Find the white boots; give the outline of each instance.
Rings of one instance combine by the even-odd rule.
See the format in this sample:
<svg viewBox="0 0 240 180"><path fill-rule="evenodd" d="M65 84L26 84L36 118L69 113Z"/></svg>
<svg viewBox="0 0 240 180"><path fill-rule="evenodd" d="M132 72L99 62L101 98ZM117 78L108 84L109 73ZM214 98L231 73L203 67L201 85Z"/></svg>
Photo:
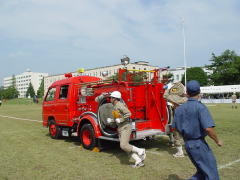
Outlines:
<svg viewBox="0 0 240 180"><path fill-rule="evenodd" d="M132 152L137 153L139 157L140 157L142 161L144 161L146 157L146 153L145 149L141 148L138 148L134 146L133 145Z"/></svg>
<svg viewBox="0 0 240 180"><path fill-rule="evenodd" d="M135 165L132 167L136 167L134 168L144 166L144 163L143 163L146 157L146 153L145 149L134 147L136 146L133 146L132 151L133 152L132 157L135 161Z"/></svg>
<svg viewBox="0 0 240 180"><path fill-rule="evenodd" d="M131 166L134 168L143 167L144 165L143 161L141 159L138 155L139 154L133 153L132 153L131 157L135 160L135 164Z"/></svg>
<svg viewBox="0 0 240 180"><path fill-rule="evenodd" d="M177 158L182 157L184 157L184 155L183 151L182 146L175 147L177 148L177 153L173 154L173 156Z"/></svg>

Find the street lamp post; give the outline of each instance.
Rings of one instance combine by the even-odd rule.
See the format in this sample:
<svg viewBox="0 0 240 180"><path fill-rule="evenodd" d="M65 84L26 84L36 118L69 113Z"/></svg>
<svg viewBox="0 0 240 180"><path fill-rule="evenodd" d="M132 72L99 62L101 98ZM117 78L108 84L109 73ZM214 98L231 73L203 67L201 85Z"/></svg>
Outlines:
<svg viewBox="0 0 240 180"><path fill-rule="evenodd" d="M130 62L130 58L127 56L125 54L121 60L121 64L126 68L127 66Z"/></svg>

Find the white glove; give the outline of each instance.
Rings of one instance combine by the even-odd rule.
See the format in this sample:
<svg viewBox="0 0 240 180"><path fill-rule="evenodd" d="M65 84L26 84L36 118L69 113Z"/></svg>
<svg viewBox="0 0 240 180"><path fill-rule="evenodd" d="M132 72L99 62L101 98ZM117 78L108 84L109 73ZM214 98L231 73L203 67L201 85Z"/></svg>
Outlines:
<svg viewBox="0 0 240 180"><path fill-rule="evenodd" d="M109 124L113 122L114 122L114 120L110 118L107 118L107 123Z"/></svg>
<svg viewBox="0 0 240 180"><path fill-rule="evenodd" d="M170 83L168 84L167 85L167 89L172 89L170 88L174 85L171 83Z"/></svg>
<svg viewBox="0 0 240 180"><path fill-rule="evenodd" d="M115 120L117 124L120 124L121 120L120 118L116 118Z"/></svg>

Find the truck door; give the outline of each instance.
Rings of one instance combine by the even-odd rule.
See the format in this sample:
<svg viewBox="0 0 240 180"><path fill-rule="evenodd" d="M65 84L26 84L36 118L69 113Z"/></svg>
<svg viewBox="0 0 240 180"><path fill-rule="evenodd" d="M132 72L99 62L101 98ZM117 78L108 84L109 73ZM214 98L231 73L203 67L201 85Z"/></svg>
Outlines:
<svg viewBox="0 0 240 180"><path fill-rule="evenodd" d="M56 104L56 119L58 122L58 124L65 125L67 125L67 123L69 120L69 85L61 85L59 88L59 93L57 93Z"/></svg>
<svg viewBox="0 0 240 180"><path fill-rule="evenodd" d="M168 121L166 109L166 102L163 97L163 89L162 84L156 84L154 85L148 85L146 91L147 89L147 103L146 107L147 112L147 116L152 120L151 125L153 129L159 129L163 132L165 132L165 127Z"/></svg>
<svg viewBox="0 0 240 180"><path fill-rule="evenodd" d="M55 117L55 103L56 87L51 87L48 91L48 92L44 100L43 105L43 115L44 125L47 125L48 121L48 117Z"/></svg>

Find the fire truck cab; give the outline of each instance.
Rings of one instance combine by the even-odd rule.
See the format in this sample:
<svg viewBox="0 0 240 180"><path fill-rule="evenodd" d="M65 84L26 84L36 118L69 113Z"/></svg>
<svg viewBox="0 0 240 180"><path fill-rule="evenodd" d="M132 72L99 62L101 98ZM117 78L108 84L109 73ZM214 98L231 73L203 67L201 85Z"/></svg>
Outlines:
<svg viewBox="0 0 240 180"><path fill-rule="evenodd" d="M76 133L85 149L93 149L101 139L113 141L118 141L118 137L116 124L106 124L106 118L112 118L112 112L113 106L110 102L108 94L100 102L96 102L95 98L103 93L110 93L117 90L121 92L122 96L121 100L128 107L132 114L131 118L132 124L132 129L131 140L135 140L144 139L156 135L168 134L171 121L165 99L163 98L164 88L163 89L164 84L159 81L159 70L149 71L144 71L136 72L135 70L119 69L118 77L116 79L108 80L103 80L97 77L87 76L81 76L71 77L71 74L66 74L66 79L60 80L53 83L49 88L44 98L42 110L43 126L48 127L49 129L50 136L55 139L59 138L62 136L71 136L72 133Z"/></svg>

